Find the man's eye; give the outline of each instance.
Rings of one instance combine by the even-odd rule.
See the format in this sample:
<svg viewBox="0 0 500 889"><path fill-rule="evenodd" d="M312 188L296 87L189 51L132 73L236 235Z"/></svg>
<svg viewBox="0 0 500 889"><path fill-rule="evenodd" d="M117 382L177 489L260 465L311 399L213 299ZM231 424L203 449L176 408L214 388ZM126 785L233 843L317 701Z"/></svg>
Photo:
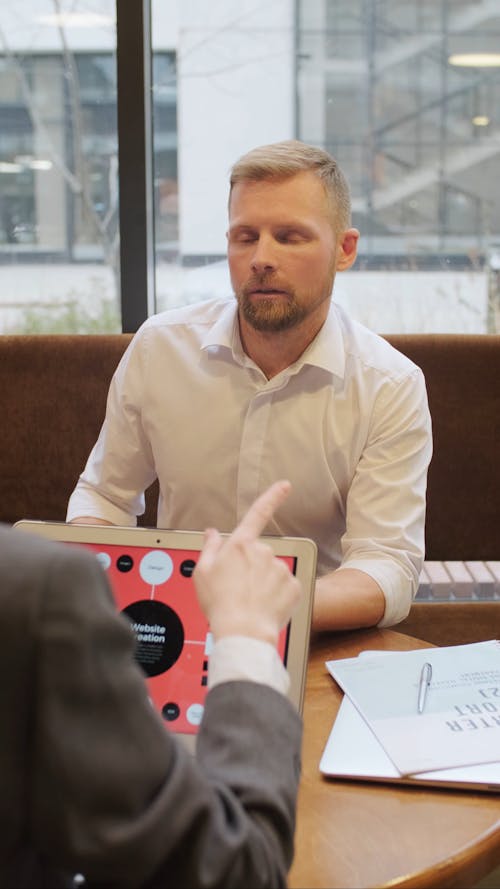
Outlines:
<svg viewBox="0 0 500 889"><path fill-rule="evenodd" d="M248 232L241 232L234 235L231 239L234 243L244 244L253 242L257 239L255 234Z"/></svg>
<svg viewBox="0 0 500 889"><path fill-rule="evenodd" d="M304 240L304 236L300 232L294 231L286 231L280 232L277 236L277 240L281 243L288 243L292 244L297 243L302 243Z"/></svg>

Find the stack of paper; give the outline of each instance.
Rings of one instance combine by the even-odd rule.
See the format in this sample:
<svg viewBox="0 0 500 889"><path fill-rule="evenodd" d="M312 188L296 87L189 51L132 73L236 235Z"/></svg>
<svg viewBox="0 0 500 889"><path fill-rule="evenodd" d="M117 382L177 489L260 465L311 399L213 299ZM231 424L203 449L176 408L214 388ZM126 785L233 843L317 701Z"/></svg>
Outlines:
<svg viewBox="0 0 500 889"><path fill-rule="evenodd" d="M442 783L452 786L478 786L482 789L500 790L500 641L492 641L444 648L434 648L405 652L366 652L358 658L328 661L326 667L344 691L345 695L320 764L323 774L375 780L403 780ZM427 691L423 712L418 712L419 681L424 663L432 664L432 679Z"/></svg>

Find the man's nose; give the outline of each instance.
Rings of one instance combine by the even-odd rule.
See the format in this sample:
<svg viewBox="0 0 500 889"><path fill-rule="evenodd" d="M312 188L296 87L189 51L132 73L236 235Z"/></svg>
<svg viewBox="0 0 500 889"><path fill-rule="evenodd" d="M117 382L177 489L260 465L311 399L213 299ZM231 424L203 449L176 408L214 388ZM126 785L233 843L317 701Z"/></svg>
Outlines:
<svg viewBox="0 0 500 889"><path fill-rule="evenodd" d="M251 260L251 264L252 270L259 272L272 270L276 268L277 262L276 252L271 238L267 238L261 236L256 243Z"/></svg>

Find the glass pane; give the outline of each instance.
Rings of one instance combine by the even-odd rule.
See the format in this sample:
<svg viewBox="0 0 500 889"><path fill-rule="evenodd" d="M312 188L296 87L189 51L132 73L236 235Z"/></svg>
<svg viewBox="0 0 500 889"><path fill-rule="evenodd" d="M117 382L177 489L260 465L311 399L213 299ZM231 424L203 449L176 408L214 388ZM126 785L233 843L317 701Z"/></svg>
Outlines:
<svg viewBox="0 0 500 889"><path fill-rule="evenodd" d="M176 2L152 1L155 217L156 241L156 296L158 310L231 292L226 261L227 198L229 169L238 156L256 145L292 137L294 130L295 83L294 70L294 3L290 0L266 4L251 0L236 4L232 0Z"/></svg>
<svg viewBox="0 0 500 889"><path fill-rule="evenodd" d="M352 271L337 278L335 293L358 319L382 331L493 331L499 327L496 265L500 264L500 150L499 146L500 68L459 67L449 61L452 53L499 50L500 13L494 14L493 4L478 4L470 0L285 0L263 6L251 0L237 6L228 0L208 5L203 0L169 3L153 0L155 142L156 272L158 309L231 292L225 258L227 174L232 162L246 150L261 143L295 137L326 148L335 155L351 182L354 224L361 230L360 255ZM380 274L380 297L374 302L373 275ZM409 281L387 274L388 269L400 271ZM163 147L168 144L173 152L167 161ZM158 105L170 103L170 115ZM405 292L413 295L400 308Z"/></svg>
<svg viewBox="0 0 500 889"><path fill-rule="evenodd" d="M328 148L340 162L351 184L355 225L361 230L360 255L350 274L336 277L335 294L358 319L379 330L493 332L500 330L500 293L497 282L500 263L500 144L500 65L484 67L478 58L467 66L456 65L456 54L500 52L500 7L463 0L364 0L359 4L336 0L299 0L297 92L298 96L298 138ZM388 269L401 271L406 277L386 274Z"/></svg>
<svg viewBox="0 0 500 889"><path fill-rule="evenodd" d="M118 237L117 127L116 122L116 36L113 0L74 0L56 4L47 0L19 0L14 4L3 4L0 52L0 250L0 331L22 333L111 331L120 329L117 289Z"/></svg>

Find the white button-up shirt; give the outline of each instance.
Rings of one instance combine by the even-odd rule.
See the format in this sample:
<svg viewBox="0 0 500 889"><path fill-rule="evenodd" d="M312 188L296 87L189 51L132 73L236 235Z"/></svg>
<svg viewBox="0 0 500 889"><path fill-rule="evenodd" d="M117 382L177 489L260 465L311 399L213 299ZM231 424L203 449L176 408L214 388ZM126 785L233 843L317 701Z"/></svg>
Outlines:
<svg viewBox="0 0 500 889"><path fill-rule="evenodd" d="M158 527L201 530L210 525L230 532L252 502L276 478L289 478L293 490L264 533L312 537L318 547L318 573L322 575L340 566L364 570L381 586L387 604L380 626L389 626L405 617L417 588L423 558L426 480L431 453L431 424L423 375L420 369L383 339L352 320L334 303L321 331L297 361L270 380L242 350L234 299L209 301L161 313L147 320L134 337L112 378L103 428L68 505L67 520L83 515L103 518L116 524L132 525L144 509L144 491L157 475L160 487Z"/></svg>

